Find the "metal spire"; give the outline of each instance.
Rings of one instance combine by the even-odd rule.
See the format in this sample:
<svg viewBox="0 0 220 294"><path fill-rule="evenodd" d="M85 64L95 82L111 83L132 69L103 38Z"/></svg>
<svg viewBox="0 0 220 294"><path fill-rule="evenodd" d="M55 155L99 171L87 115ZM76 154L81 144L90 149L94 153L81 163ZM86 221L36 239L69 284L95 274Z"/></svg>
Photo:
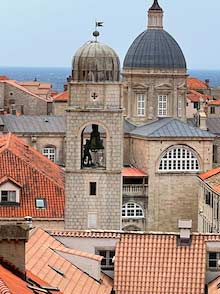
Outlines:
<svg viewBox="0 0 220 294"><path fill-rule="evenodd" d="M97 39L100 34L98 30L97 31L98 27L103 27L103 24L105 24L101 21L95 21L95 31L93 33L94 38L95 36L95 40L97 43Z"/></svg>
<svg viewBox="0 0 220 294"><path fill-rule="evenodd" d="M148 10L158 10L162 11L162 9L159 4L158 1L159 0L154 0L154 2L150 9Z"/></svg>

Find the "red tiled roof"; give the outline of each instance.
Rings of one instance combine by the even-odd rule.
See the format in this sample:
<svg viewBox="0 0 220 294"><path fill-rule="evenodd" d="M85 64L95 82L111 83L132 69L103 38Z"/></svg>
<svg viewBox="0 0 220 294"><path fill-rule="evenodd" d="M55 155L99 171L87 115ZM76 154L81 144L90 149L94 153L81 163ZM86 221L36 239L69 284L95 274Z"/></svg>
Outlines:
<svg viewBox="0 0 220 294"><path fill-rule="evenodd" d="M14 135L10 134L0 136L0 179L7 177L13 180L21 186L20 199L20 204L16 206L0 206L0 217L23 217L28 215L37 218L63 218L64 214L64 173L62 169L30 146ZM35 198L45 198L47 202L47 207L44 209L36 209L35 204Z"/></svg>
<svg viewBox="0 0 220 294"><path fill-rule="evenodd" d="M83 294L110 294L112 289L112 284L102 274L102 280L98 281L79 269L67 260L58 254L50 248L55 248L58 250L66 247L58 241L40 228L38 228L31 235L26 247L26 269L36 276L50 285L58 287L62 293ZM53 270L53 267L59 270L63 275Z"/></svg>
<svg viewBox="0 0 220 294"><path fill-rule="evenodd" d="M68 91L64 91L64 92L58 94L54 96L53 97L53 101L56 101L54 102L58 101L62 101L67 102L68 100Z"/></svg>
<svg viewBox="0 0 220 294"><path fill-rule="evenodd" d="M188 79L187 77L187 87L190 89L208 89L208 87L205 82L202 81L198 79L193 77L189 77Z"/></svg>
<svg viewBox="0 0 220 294"><path fill-rule="evenodd" d="M209 102L208 100L208 105L215 105L219 106L220 104L220 100L210 100Z"/></svg>
<svg viewBox="0 0 220 294"><path fill-rule="evenodd" d="M204 101L208 100L213 99L213 97L208 95L204 95L194 90L189 90L189 92L187 94L187 98L193 102L199 102L201 98Z"/></svg>
<svg viewBox="0 0 220 294"><path fill-rule="evenodd" d="M141 171L141 170L134 167L124 167L122 171L122 176L125 177L146 177L147 175L147 174Z"/></svg>
<svg viewBox="0 0 220 294"><path fill-rule="evenodd" d="M201 174L198 177L203 181L217 193L219 193L220 191L220 167L218 167L216 168Z"/></svg>
<svg viewBox="0 0 220 294"><path fill-rule="evenodd" d="M49 234L52 236L66 237L85 238L98 238L115 239L120 238L120 236L122 232L118 231L92 231L94 230L89 231L83 230L85 231L65 230L61 230L57 231L49 231Z"/></svg>
<svg viewBox="0 0 220 294"><path fill-rule="evenodd" d="M168 234L158 233L152 234L123 234L116 248L115 264L114 283L114 288L117 294L142 294L146 293L163 294L171 293L186 294L198 294L205 293L206 253L206 241L220 241L220 235L202 235L196 234L192 236L192 241L190 246L177 246L177 235L173 234Z"/></svg>
<svg viewBox="0 0 220 294"><path fill-rule="evenodd" d="M200 178L203 180L208 179L206 178L212 177L212 176L217 174L220 173L220 167L217 167L217 168L210 170L206 172L200 174L199 177Z"/></svg>
<svg viewBox="0 0 220 294"><path fill-rule="evenodd" d="M0 80L8 80L10 79L6 76L2 75L1 77L0 75Z"/></svg>
<svg viewBox="0 0 220 294"><path fill-rule="evenodd" d="M0 266L0 293L3 294L32 294L33 292L33 291L27 288L27 282L23 281L22 279L18 277L8 270L6 269L1 265Z"/></svg>

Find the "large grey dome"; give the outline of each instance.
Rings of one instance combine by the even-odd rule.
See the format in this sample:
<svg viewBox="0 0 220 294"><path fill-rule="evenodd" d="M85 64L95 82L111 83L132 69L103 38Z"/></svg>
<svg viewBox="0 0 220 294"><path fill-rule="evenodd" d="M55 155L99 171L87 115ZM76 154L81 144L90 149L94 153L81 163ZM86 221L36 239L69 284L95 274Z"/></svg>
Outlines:
<svg viewBox="0 0 220 294"><path fill-rule="evenodd" d="M120 75L120 63L119 58L113 49L106 45L102 43L95 41L90 41L78 49L73 59L72 68L72 72L73 80L78 81L90 81L94 82L113 81L119 81Z"/></svg>
<svg viewBox="0 0 220 294"><path fill-rule="evenodd" d="M124 69L129 68L141 68L180 69L186 69L186 62L183 54L181 49L178 44L167 32L163 30L153 29L148 29L138 36L133 43L129 49L126 55L123 65Z"/></svg>

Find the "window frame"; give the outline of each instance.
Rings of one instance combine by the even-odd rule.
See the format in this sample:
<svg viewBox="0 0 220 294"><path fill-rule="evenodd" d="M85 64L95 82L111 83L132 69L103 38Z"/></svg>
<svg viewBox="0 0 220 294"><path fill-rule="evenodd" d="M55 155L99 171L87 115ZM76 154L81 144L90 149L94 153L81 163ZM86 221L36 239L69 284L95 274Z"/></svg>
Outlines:
<svg viewBox="0 0 220 294"><path fill-rule="evenodd" d="M36 198L35 199L35 208L38 209L46 209L47 205L46 200L46 198L42 197L38 197ZM38 208L37 203L38 200L42 200L41 201L43 200L44 204L44 206L39 206Z"/></svg>
<svg viewBox="0 0 220 294"><path fill-rule="evenodd" d="M122 219L141 219L145 218L144 210L142 206L139 204L133 201L134 202L129 201L131 202L127 202L122 205L122 209L121 213ZM141 210L141 215L139 215L137 214L138 210L140 212ZM128 206L132 205L135 207L130 207ZM131 215L132 213L133 211L133 215Z"/></svg>
<svg viewBox="0 0 220 294"><path fill-rule="evenodd" d="M200 171L200 162L198 158L198 155L190 148L186 146L177 145L168 149L164 152L160 158L159 162L158 171L160 173L199 173Z"/></svg>
<svg viewBox="0 0 220 294"><path fill-rule="evenodd" d="M14 203L18 203L17 198L17 191L15 190L1 190L1 194L0 195L1 199L0 200L1 204ZM12 197L7 193L13 193L13 197L15 197L15 200L11 201L9 201L8 197ZM2 200L2 197L7 197L8 200L4 201L6 200ZM7 194L7 195L2 196L4 195L2 195L5 191Z"/></svg>
<svg viewBox="0 0 220 294"><path fill-rule="evenodd" d="M43 147L42 150L42 154L46 157L53 162L56 162L57 158L57 156L56 147L54 146L48 146L50 145ZM49 152L45 152L46 149ZM53 150L53 152L50 151Z"/></svg>
<svg viewBox="0 0 220 294"><path fill-rule="evenodd" d="M206 252L208 253L207 256L207 269L210 271L220 271L220 252L210 251ZM216 261L216 266L210 267L210 261ZM216 258L210 258L210 254L216 254Z"/></svg>
<svg viewBox="0 0 220 294"><path fill-rule="evenodd" d="M168 113L168 95L158 95L158 117L167 117Z"/></svg>
<svg viewBox="0 0 220 294"><path fill-rule="evenodd" d="M215 114L215 106L211 106L210 109L210 114Z"/></svg>
<svg viewBox="0 0 220 294"><path fill-rule="evenodd" d="M144 93L136 93L136 112L138 117L144 117L146 114L146 98Z"/></svg>
<svg viewBox="0 0 220 294"><path fill-rule="evenodd" d="M113 271L114 269L114 264L113 259L115 255L115 249L98 248L95 249L95 254L98 255L105 257L102 259L101 264L101 270L105 271L110 270L108 271ZM102 255L101 252L105 252L107 254L104 256ZM105 263L105 264L102 263L106 262Z"/></svg>

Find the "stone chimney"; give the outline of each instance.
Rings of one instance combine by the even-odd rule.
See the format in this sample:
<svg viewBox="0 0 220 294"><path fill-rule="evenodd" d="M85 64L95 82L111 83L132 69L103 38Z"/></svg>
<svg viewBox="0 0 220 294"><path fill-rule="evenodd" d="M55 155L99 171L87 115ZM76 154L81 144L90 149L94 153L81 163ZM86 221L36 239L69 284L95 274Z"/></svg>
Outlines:
<svg viewBox="0 0 220 294"><path fill-rule="evenodd" d="M68 89L68 84L65 83L64 86L64 91L67 91Z"/></svg>
<svg viewBox="0 0 220 294"><path fill-rule="evenodd" d="M208 88L209 88L210 84L210 80L209 79L205 79L205 83Z"/></svg>
<svg viewBox="0 0 220 294"><path fill-rule="evenodd" d="M148 15L148 29L158 29L162 30L163 28L163 11L161 7L159 6L158 1L159 0L154 0L154 2L150 9L149 8Z"/></svg>
<svg viewBox="0 0 220 294"><path fill-rule="evenodd" d="M25 277L25 244L28 240L29 234L29 227L24 224L8 223L6 224L1 224L0 227L0 256L1 262L13 269L17 271L21 276L21 277Z"/></svg>
<svg viewBox="0 0 220 294"><path fill-rule="evenodd" d="M190 245L191 239L192 220L179 220L178 223L178 227L180 232L179 243L180 246L185 246Z"/></svg>
<svg viewBox="0 0 220 294"><path fill-rule="evenodd" d="M199 128L203 130L207 130L207 118L204 107L204 102L202 98L200 98L199 104L200 102L200 107L198 111L198 124Z"/></svg>

